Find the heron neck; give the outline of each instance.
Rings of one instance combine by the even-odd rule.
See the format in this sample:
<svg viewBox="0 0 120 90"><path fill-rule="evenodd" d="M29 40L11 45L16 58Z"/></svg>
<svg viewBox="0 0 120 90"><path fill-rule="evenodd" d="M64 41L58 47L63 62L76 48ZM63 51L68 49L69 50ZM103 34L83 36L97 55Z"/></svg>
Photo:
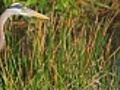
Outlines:
<svg viewBox="0 0 120 90"><path fill-rule="evenodd" d="M6 11L1 15L0 20L0 31L3 31L4 25L6 21L8 18L8 17L12 16L10 15L12 14Z"/></svg>
<svg viewBox="0 0 120 90"><path fill-rule="evenodd" d="M5 35L3 30L4 26L5 23L8 17L12 15L12 14L6 11L1 15L0 20L0 51L5 45Z"/></svg>

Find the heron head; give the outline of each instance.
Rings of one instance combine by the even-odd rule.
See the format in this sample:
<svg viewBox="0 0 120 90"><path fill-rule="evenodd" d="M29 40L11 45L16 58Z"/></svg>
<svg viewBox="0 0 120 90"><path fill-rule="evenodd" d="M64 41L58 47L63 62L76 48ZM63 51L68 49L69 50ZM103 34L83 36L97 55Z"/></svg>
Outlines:
<svg viewBox="0 0 120 90"><path fill-rule="evenodd" d="M14 15L21 15L31 17L36 17L42 19L50 19L48 17L42 14L28 8L19 3L15 3L11 4L11 6L6 10L10 11L8 12Z"/></svg>

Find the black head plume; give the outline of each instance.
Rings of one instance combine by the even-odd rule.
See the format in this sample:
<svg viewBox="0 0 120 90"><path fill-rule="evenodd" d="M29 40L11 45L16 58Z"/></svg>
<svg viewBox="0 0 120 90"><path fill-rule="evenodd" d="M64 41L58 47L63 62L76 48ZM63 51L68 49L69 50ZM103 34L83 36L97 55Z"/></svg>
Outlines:
<svg viewBox="0 0 120 90"><path fill-rule="evenodd" d="M9 8L15 8L19 9L24 7L22 4L18 3L14 3L10 5Z"/></svg>

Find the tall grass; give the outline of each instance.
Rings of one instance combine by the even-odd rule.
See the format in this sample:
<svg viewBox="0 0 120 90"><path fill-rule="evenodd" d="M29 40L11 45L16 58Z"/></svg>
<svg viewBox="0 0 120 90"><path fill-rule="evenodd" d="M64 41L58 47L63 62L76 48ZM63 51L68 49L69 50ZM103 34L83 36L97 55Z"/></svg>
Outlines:
<svg viewBox="0 0 120 90"><path fill-rule="evenodd" d="M119 50L119 46L116 50L111 51L112 46L111 46L113 35L113 33L109 34L108 33L112 25L112 23L119 13L118 2L111 2L106 0L105 2L88 0L84 1L66 0L67 1L61 0L54 1L54 0L49 1L39 0L41 1L35 0L30 0L24 1L16 0L8 0L10 3L15 2L19 2L24 4L40 12L45 13L50 19L49 21L45 21L39 20L35 18L22 17L15 16L9 19L5 26L6 40L6 44L5 49L1 52L0 57L0 88L7 90L116 90L118 86L119 79L117 75L117 71L114 63ZM4 1L7 7L7 0Z"/></svg>

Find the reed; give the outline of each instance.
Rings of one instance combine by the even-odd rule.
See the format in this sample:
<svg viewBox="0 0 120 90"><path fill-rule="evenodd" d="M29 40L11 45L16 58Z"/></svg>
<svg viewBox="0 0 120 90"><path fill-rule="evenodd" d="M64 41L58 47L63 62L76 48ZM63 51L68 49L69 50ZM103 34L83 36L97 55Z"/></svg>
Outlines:
<svg viewBox="0 0 120 90"><path fill-rule="evenodd" d="M41 0L29 0L25 1L15 0L8 0L9 2L19 2L46 14L50 19L49 21L43 21L33 18L15 16L8 20L5 27L6 37L6 45L5 50L2 51L0 55L0 88L7 90L40 90L96 90L116 90L118 86L119 82L118 74L117 69L115 64L119 50L119 46L116 50L111 50L112 46L112 42L114 33L109 34L109 30L113 24L113 22L119 13L118 2L114 2L106 0L104 2L100 1L84 0L78 1L80 0L56 0L58 1L53 0L49 1ZM5 0L4 3L7 7L7 0ZM112 5L108 4L111 3Z"/></svg>

